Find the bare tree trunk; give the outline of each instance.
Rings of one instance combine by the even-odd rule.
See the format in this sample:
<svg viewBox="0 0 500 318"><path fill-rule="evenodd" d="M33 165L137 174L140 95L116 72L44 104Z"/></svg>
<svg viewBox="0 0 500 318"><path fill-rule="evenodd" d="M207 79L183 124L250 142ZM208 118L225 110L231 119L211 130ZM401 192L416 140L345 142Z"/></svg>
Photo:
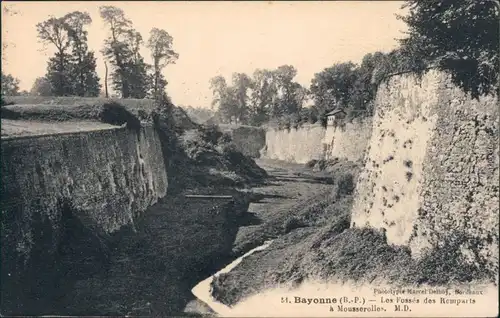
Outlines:
<svg viewBox="0 0 500 318"><path fill-rule="evenodd" d="M108 63L104 62L105 66L105 94L106 98L109 98L108 91L108 69L107 64Z"/></svg>
<svg viewBox="0 0 500 318"><path fill-rule="evenodd" d="M65 96L66 94L65 86L64 69L64 53L61 49L59 52L59 70L58 75L59 81L57 84L58 88L57 86L58 95L56 96Z"/></svg>
<svg viewBox="0 0 500 318"><path fill-rule="evenodd" d="M78 89L78 95L83 97L84 96L85 96L87 89L85 81L85 77L83 67L82 69L83 59L81 52L82 52L81 45L81 43L79 43L78 46L78 52L79 66L79 70L80 86Z"/></svg>
<svg viewBox="0 0 500 318"><path fill-rule="evenodd" d="M158 96L158 80L159 76L157 71L155 71L154 86L154 98L156 99Z"/></svg>
<svg viewBox="0 0 500 318"><path fill-rule="evenodd" d="M157 99L158 97L158 91L159 73L159 62L158 58L155 58L154 65L154 70L155 74L154 81L154 98Z"/></svg>

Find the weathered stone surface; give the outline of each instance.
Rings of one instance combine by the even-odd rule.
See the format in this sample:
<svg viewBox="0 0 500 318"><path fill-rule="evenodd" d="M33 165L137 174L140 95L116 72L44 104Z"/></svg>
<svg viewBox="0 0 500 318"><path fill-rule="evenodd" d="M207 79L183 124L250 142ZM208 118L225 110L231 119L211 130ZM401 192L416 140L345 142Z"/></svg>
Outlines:
<svg viewBox="0 0 500 318"><path fill-rule="evenodd" d="M259 127L243 126L233 127L233 128L221 126L222 129L230 134L233 142L238 150L247 156L254 158L258 158L260 155L260 150L265 146L266 136L265 130Z"/></svg>
<svg viewBox="0 0 500 318"><path fill-rule="evenodd" d="M318 160L323 158L323 151L322 140L325 134L325 129L320 125L305 125L297 129L292 128L289 130L280 130L268 129L266 132L266 145L262 154L263 158L280 160L298 163L305 163L311 160Z"/></svg>
<svg viewBox="0 0 500 318"><path fill-rule="evenodd" d="M457 242L469 260L493 272L498 272L498 218L499 196L498 151L499 136L497 98L488 96L474 101L458 88L451 86L449 76L432 70L420 80L411 75L393 77L379 88L376 100L376 113L373 120L373 131L369 146L364 170L358 180L352 220L353 225L385 228L388 242L400 245L409 245L414 255L419 256L426 248L452 241Z"/></svg>
<svg viewBox="0 0 500 318"><path fill-rule="evenodd" d="M262 157L270 159L274 159L298 163L306 163L312 160L329 160L333 158L340 158L349 160L354 162L362 160L365 154L366 146L368 142L372 131L371 118L367 118L362 120L355 120L339 127L328 126L326 129L318 124L311 125L307 124L297 129L283 130L268 129L266 132L266 142L265 147L262 152Z"/></svg>
<svg viewBox="0 0 500 318"><path fill-rule="evenodd" d="M325 159L328 160L335 158L340 158L355 162L360 161L364 158L369 140L372 132L372 117L361 119L356 119L352 122L348 122L343 126L334 127L330 126L327 127L322 143L326 145L325 154Z"/></svg>
<svg viewBox="0 0 500 318"><path fill-rule="evenodd" d="M125 225L133 225L135 218L167 193L167 179L164 161L158 136L152 127L143 127L136 131L121 127L112 129L2 140L2 196L1 200L2 220L2 283L15 282L23 275L23 271L38 265L41 257L48 264L57 252L63 230L61 223L63 209L69 209L87 227L97 232L105 234L113 233Z"/></svg>

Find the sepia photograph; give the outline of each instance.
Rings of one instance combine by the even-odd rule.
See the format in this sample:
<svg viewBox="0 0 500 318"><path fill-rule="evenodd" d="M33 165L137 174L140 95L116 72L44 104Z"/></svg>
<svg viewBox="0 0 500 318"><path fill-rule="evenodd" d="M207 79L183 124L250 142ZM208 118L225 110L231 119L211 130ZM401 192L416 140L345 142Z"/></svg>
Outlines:
<svg viewBox="0 0 500 318"><path fill-rule="evenodd" d="M500 0L312 1L1 1L1 119L0 316L233 317L498 317L499 311L500 60Z"/></svg>

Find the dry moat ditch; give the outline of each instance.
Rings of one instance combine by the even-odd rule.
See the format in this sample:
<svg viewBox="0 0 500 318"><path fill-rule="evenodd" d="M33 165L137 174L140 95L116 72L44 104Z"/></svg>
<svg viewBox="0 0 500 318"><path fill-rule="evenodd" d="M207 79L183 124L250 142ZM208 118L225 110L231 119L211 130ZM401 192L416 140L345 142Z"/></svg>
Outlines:
<svg viewBox="0 0 500 318"><path fill-rule="evenodd" d="M232 196L238 200L229 200L223 197L209 198L186 198L186 192L168 195L150 208L137 221L134 228L125 228L111 237L102 237L80 225L69 209L65 215L67 229L57 268L51 271L46 265L28 278L41 277L38 286L26 294L29 301L22 302L23 308L11 307L11 313L16 313L16 309L24 315L110 315L125 316L206 315L231 314L230 307L261 290L269 283L290 283L296 287L309 277L350 279L355 278L373 280L380 278L392 278L409 282L427 282L438 284L448 278L432 264L450 256L440 250L441 258L434 258L418 263L412 262L408 249L390 247L383 236L370 230L349 229L354 182L359 167L350 163L337 163L335 172L315 172L302 166L272 161L256 160L272 177L250 189L239 191L232 189L220 190L212 194ZM469 268L456 264L456 274L470 273Z"/></svg>
<svg viewBox="0 0 500 318"><path fill-rule="evenodd" d="M183 193L173 196L168 196L148 209L135 225L135 228L124 228L111 237L100 236L82 226L77 218L66 212L66 230L64 239L59 251L59 258L51 267L45 266L40 268L28 278L32 283L36 281L35 287L31 291L21 290L16 294L24 295L23 299L14 299L10 308L6 308L5 298L2 302L5 310L9 310L8 314L39 315L147 315L173 315L182 313L185 306L193 297L190 290L195 284L231 261L232 244L237 234L240 213L246 210L245 204L237 204L233 200L222 198L201 199L197 198L186 198Z"/></svg>
<svg viewBox="0 0 500 318"><path fill-rule="evenodd" d="M9 309L3 299L3 314L42 315L109 315L152 316L212 314L213 310L195 297L192 290L195 286L249 251L286 231L282 225L291 207L314 193L328 191L332 186L329 177L300 176L286 168L279 168L281 164L258 163L273 176L260 185L243 191L228 189L209 194L228 195L237 199L233 200L222 197L208 198L186 197L187 192L168 195L138 217L134 227L123 228L112 236L105 236L88 229L73 214L70 207L66 207L64 240L59 249L59 259L49 266L41 267L26 279L37 284L29 291L18 291L25 299L13 299ZM44 264L41 258L37 263Z"/></svg>

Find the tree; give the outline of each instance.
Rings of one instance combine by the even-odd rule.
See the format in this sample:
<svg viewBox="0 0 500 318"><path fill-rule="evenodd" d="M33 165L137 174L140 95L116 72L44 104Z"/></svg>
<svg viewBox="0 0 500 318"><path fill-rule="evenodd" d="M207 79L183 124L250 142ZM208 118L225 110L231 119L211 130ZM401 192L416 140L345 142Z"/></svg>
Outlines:
<svg viewBox="0 0 500 318"><path fill-rule="evenodd" d="M239 118L238 98L238 94L237 89L233 86L227 86L221 105L218 111L219 114L225 123L238 123Z"/></svg>
<svg viewBox="0 0 500 318"><path fill-rule="evenodd" d="M441 0L429 1L407 0L404 7L409 9L409 15L400 18L407 24L409 29L407 38L401 40L402 48L407 52L420 60L451 73L454 82L475 97L493 92L498 83L499 63L499 9L492 0Z"/></svg>
<svg viewBox="0 0 500 318"><path fill-rule="evenodd" d="M288 111L292 113L300 113L304 103L308 97L309 93L308 89L304 87L298 83L294 82L291 86L291 101L289 105L290 105Z"/></svg>
<svg viewBox="0 0 500 318"><path fill-rule="evenodd" d="M221 76L217 76L211 79L210 84L213 93L212 108L217 109L219 117L226 121L230 122L234 120L238 123L260 125L272 118L294 118L298 121L298 115L308 95L308 90L293 80L297 73L296 69L290 65L283 65L274 70L268 70L258 69L254 71L253 78L244 73L234 73L232 77L232 86L228 86L226 80Z"/></svg>
<svg viewBox="0 0 500 318"><path fill-rule="evenodd" d="M46 77L50 82L55 96L71 95L84 96L97 96L100 88L99 79L96 72L96 60L93 52L88 50L87 39L87 32L84 28L92 22L88 13L76 11L67 14L59 18L52 17L45 21L37 24L38 35L44 44L53 44L56 49L55 56L50 58L47 65L47 72Z"/></svg>
<svg viewBox="0 0 500 318"><path fill-rule="evenodd" d="M298 105L295 96L295 89L301 89L300 84L294 82L293 79L297 74L297 70L292 65L281 65L273 73L273 75L276 87L276 95L274 99L271 111L271 117L281 117L288 114L292 114L298 112L302 105Z"/></svg>
<svg viewBox="0 0 500 318"><path fill-rule="evenodd" d="M127 37L129 37L132 24L130 20L126 18L122 9L112 6L102 6L99 8L101 18L103 19L105 24L109 27L110 35L105 41L104 47L102 51L103 55L109 60L113 68L111 75L114 86L116 90L120 91L123 98L128 98L130 95L130 89L127 75L127 70L131 53L130 49L127 44Z"/></svg>
<svg viewBox="0 0 500 318"><path fill-rule="evenodd" d="M303 109L307 109L306 116L307 114L307 121L312 124L316 123L319 119L320 115L320 113L317 107L313 105L313 106L307 108L303 108Z"/></svg>
<svg viewBox="0 0 500 318"><path fill-rule="evenodd" d="M249 111L249 100L248 95L252 83L251 79L247 74L243 73L233 73L232 77L234 106L233 105L231 114L237 122L247 123Z"/></svg>
<svg viewBox="0 0 500 318"><path fill-rule="evenodd" d="M249 120L252 125L260 125L269 120L269 113L276 95L276 87L273 76L273 72L269 70L265 70L257 69L253 74L251 99L249 111Z"/></svg>
<svg viewBox="0 0 500 318"><path fill-rule="evenodd" d="M69 64L70 57L67 51L70 45L70 38L67 31L66 17L59 18L51 17L49 19L37 24L37 28L38 36L44 44L52 44L55 46L56 50L55 56L49 59L47 71L47 77L51 84L56 96L71 95L71 86Z"/></svg>
<svg viewBox="0 0 500 318"><path fill-rule="evenodd" d="M143 42L142 35L132 27L132 22L126 18L123 10L113 6L100 6L100 15L110 30L110 35L105 41L102 53L110 63L112 67L111 77L115 91L121 91L122 98L145 98L151 86L150 76L147 74L150 67L144 60L140 53L140 49Z"/></svg>
<svg viewBox="0 0 500 318"><path fill-rule="evenodd" d="M195 107L189 105L187 106L180 105L178 106L185 110L189 117L194 121L199 124L203 124L204 123L214 116L214 112L211 110L207 108Z"/></svg>
<svg viewBox="0 0 500 318"><path fill-rule="evenodd" d="M321 112L323 112L335 107L340 107L345 108L349 103L350 93L357 78L356 65L351 62L339 63L325 69L321 73L316 73L311 83L310 90L316 106Z"/></svg>
<svg viewBox="0 0 500 318"><path fill-rule="evenodd" d="M379 52L369 53L363 57L361 65L355 69L355 80L350 90L349 97L349 105L348 109L350 117L356 117L365 115L369 116L373 114L373 103L379 83L373 81L373 75L375 70L378 66L383 65L386 59L386 54Z"/></svg>
<svg viewBox="0 0 500 318"><path fill-rule="evenodd" d="M219 75L214 77L210 79L209 84L210 82L210 88L212 91L213 95L213 99L211 105L212 110L216 110L220 109L225 97L227 88L227 83L224 77Z"/></svg>
<svg viewBox="0 0 500 318"><path fill-rule="evenodd" d="M140 52L140 48L143 43L143 39L140 33L133 29L127 31L127 47L130 52L129 58L125 64L125 72L127 79L128 84L129 82L130 97L141 99L146 97L149 89L152 85L148 72L150 65L146 64Z"/></svg>
<svg viewBox="0 0 500 318"><path fill-rule="evenodd" d="M1 76L1 95L4 96L18 96L19 94L19 80L11 75L12 74L4 74L2 71Z"/></svg>
<svg viewBox="0 0 500 318"><path fill-rule="evenodd" d="M30 91L29 95L34 96L53 96L52 91L53 91L51 85L50 81L45 77L38 77L34 82L34 83Z"/></svg>
<svg viewBox="0 0 500 318"><path fill-rule="evenodd" d="M76 11L65 16L65 21L69 38L70 38L72 46L72 51L70 73L70 80L73 86L73 94L79 96L99 96L100 88L99 78L96 71L96 59L93 52L88 50L87 39L87 31L83 28L93 22L88 13Z"/></svg>
<svg viewBox="0 0 500 318"><path fill-rule="evenodd" d="M220 118L222 122L227 123L233 123L234 121L238 122L241 118L240 108L238 106L241 101L241 97L239 92L236 86L228 86L225 78L219 75L215 77L210 80L210 86L212 90L213 94L212 106L212 110L216 110L216 117Z"/></svg>
<svg viewBox="0 0 500 318"><path fill-rule="evenodd" d="M151 55L153 63L152 86L152 95L157 96L160 92L164 91L167 84L167 82L161 72L164 67L169 64L174 64L180 55L174 51L172 47L173 43L173 39L167 31L156 28L153 28L150 32L150 36L147 43L147 47L151 50Z"/></svg>

